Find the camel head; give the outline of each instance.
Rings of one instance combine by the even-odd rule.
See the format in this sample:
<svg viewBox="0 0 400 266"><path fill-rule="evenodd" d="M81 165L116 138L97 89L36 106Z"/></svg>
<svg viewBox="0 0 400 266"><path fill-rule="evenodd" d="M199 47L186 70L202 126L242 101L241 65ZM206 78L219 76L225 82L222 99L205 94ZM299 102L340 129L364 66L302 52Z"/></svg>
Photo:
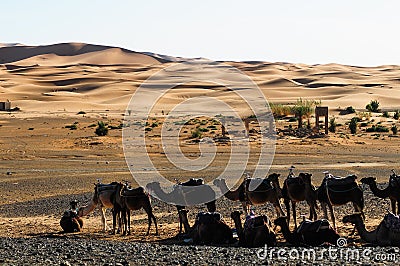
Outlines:
<svg viewBox="0 0 400 266"><path fill-rule="evenodd" d="M371 184L376 183L376 178L374 177L367 177L363 178L359 181L364 184L371 185Z"/></svg>
<svg viewBox="0 0 400 266"><path fill-rule="evenodd" d="M349 223L356 224L361 223L363 222L362 215L361 213L355 213L353 214L344 216L342 222L345 223Z"/></svg>
<svg viewBox="0 0 400 266"><path fill-rule="evenodd" d="M271 173L273 174L270 174L267 178L268 181L273 182L279 182L279 180L280 174L275 173Z"/></svg>
<svg viewBox="0 0 400 266"><path fill-rule="evenodd" d="M298 177L302 179L304 183L309 184L311 184L311 180L312 174L308 173L301 173L298 175L300 176Z"/></svg>
<svg viewBox="0 0 400 266"><path fill-rule="evenodd" d="M238 220L240 221L240 216L244 213L241 211L234 211L231 213L231 217L233 221Z"/></svg>

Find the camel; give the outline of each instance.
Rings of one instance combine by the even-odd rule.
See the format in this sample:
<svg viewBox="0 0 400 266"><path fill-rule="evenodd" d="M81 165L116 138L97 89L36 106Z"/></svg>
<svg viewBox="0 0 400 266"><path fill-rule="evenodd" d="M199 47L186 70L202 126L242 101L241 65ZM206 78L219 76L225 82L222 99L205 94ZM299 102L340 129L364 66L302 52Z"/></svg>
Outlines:
<svg viewBox="0 0 400 266"><path fill-rule="evenodd" d="M264 215L248 218L244 224L244 229L241 222L241 217L242 212L238 211L231 212L231 217L235 224L239 238L239 245L246 247L263 247L264 245L271 246L276 246L276 236L272 228L271 223L267 216Z"/></svg>
<svg viewBox="0 0 400 266"><path fill-rule="evenodd" d="M191 179L183 183L179 183L173 187L173 189L170 193L166 193L161 187L159 182L154 182L147 184L146 189L153 192L158 198L168 203L175 202L183 202L188 204L184 206L180 205L176 205L178 211L179 221L179 234L182 233L182 228L183 224L181 218L180 220L179 211L190 205L194 205L197 203L202 203L203 195L207 195L207 198L215 198L215 193L209 185L204 185L202 179ZM216 207L215 200L206 203L207 208L209 212L216 212ZM195 186L198 186L197 190L193 193L194 189L190 188Z"/></svg>
<svg viewBox="0 0 400 266"><path fill-rule="evenodd" d="M293 217L295 228L297 228L296 211L296 202L306 201L310 209L309 220L317 220L317 215L316 210L318 207L316 202L317 198L316 190L311 181L312 174L308 173L300 173L298 177L294 177L293 173L291 171L284 183L281 194L284 199L285 206L287 211L288 223L290 222L290 204L291 202L293 213Z"/></svg>
<svg viewBox="0 0 400 266"><path fill-rule="evenodd" d="M371 231L366 230L362 215L361 213L356 213L354 214L345 216L343 219L343 223L350 223L354 224L358 232L361 237L365 242L380 246L400 246L400 228L397 226L397 228L393 228L386 223L388 215L385 216L385 217L377 227L375 230ZM396 218L398 226L399 223L399 218Z"/></svg>
<svg viewBox="0 0 400 266"><path fill-rule="evenodd" d="M295 231L291 232L288 225L287 218L285 217L278 217L274 222L275 225L280 227L283 235L287 242L295 246L303 245L312 246L319 246L325 243L329 243L335 245L337 244L337 241L341 236L330 226L328 221L324 219L314 221L304 220Z"/></svg>
<svg viewBox="0 0 400 266"><path fill-rule="evenodd" d="M149 235L149 233L152 221L153 220L155 225L156 231L155 235L158 235L158 228L155 216L154 216L149 196L142 187L131 189L125 184L117 183L116 189L112 200L114 205L113 212L113 233L115 233L115 229L116 219L119 213L121 212L124 226L123 234L131 235L130 226L130 211L135 210L139 210L143 208L147 214L148 218L148 227L146 235Z"/></svg>
<svg viewBox="0 0 400 266"><path fill-rule="evenodd" d="M360 182L369 186L373 194L378 197L384 199L389 197L389 198L391 202L392 213L396 214L396 202L397 204L397 214L400 214L400 183L398 186L396 183L392 182L389 181L389 185L384 189L380 189L377 187L376 178L372 177L361 178Z"/></svg>
<svg viewBox="0 0 400 266"><path fill-rule="evenodd" d="M90 213L98 206L101 213L102 229L103 232L107 232L108 228L106 221L106 209L110 209L113 208L113 203L112 196L115 191L116 187L118 183L117 182L113 182L109 184L103 184L98 181L95 185L93 197L89 204L78 209L78 216L81 217L88 215Z"/></svg>
<svg viewBox="0 0 400 266"><path fill-rule="evenodd" d="M333 206L340 206L352 201L352 203L356 212L360 212L365 219L363 212L364 204L363 192L355 181L358 176L352 175L348 176L344 178L334 177L326 171L325 173L325 177L322 182L321 186L317 190L317 197L321 204L322 209L324 214L324 218L327 219L327 206L329 208L334 229L336 230L335 215L334 216Z"/></svg>
<svg viewBox="0 0 400 266"><path fill-rule="evenodd" d="M77 207L77 201L75 200L70 202L70 209L67 211L65 211L60 221L60 225L65 233L67 233L80 232L82 227L83 227L83 221L77 214L77 210L76 205Z"/></svg>
<svg viewBox="0 0 400 266"><path fill-rule="evenodd" d="M264 204L268 202L272 203L276 211L277 217L284 215L279 199L280 195L280 188L272 184L271 181L276 179L281 175L274 173L269 175L267 179L256 179L248 178L243 181L236 190L229 190L224 179L217 179L213 181L214 185L218 187L227 199L234 201L239 201L242 203L243 209L246 215L249 213L249 209L250 205L259 205ZM254 181L261 184L254 190L249 190L249 186L251 181Z"/></svg>

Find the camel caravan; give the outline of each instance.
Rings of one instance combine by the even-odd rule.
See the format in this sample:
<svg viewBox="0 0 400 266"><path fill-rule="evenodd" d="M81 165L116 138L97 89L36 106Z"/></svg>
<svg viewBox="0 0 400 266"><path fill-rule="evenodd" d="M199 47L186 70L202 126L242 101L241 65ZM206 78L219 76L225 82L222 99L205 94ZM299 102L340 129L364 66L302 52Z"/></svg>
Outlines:
<svg viewBox="0 0 400 266"><path fill-rule="evenodd" d="M213 185L218 188L227 199L240 202L243 211L232 211L230 217L224 219L218 211L215 200L205 203L208 212L197 212L194 224L190 225L187 206L176 206L179 223L179 231L176 238L183 240L183 243L213 245L236 245L248 247L276 246L278 241L277 233L281 233L283 237L289 245L304 246L336 245L340 236L337 231L334 208L351 202L354 208L354 213L344 216L343 223L354 224L353 234L357 231L363 241L371 244L383 246L400 246L400 177L393 170L389 178L387 187L379 190L375 177L365 177L360 180L361 184L365 184L377 198L390 198L391 212L384 215L381 222L374 231L367 231L365 225L363 188L357 181L357 176L338 177L326 172L322 182L318 188L312 184L312 173L300 173L296 176L293 165L289 170L289 174L281 184L279 179L280 174L273 173L264 179L245 177L235 190L230 190L224 179L217 179L213 181ZM155 228L154 234L158 235L157 221L152 209L150 193L162 199L169 199L172 203L174 198L187 196L182 194L183 188L188 189L198 186L202 187L202 194L215 195L215 191L201 179L191 179L187 181L176 184L171 192L165 193L159 183L155 182L148 184L145 188L139 187L133 188L126 182L113 182L109 184L104 184L99 181L95 184L92 200L85 206L77 208L77 201L71 202L71 209L65 212L60 222L61 226L65 232L81 232L83 225L82 218L90 213L97 207L100 211L103 231L108 232L106 217L106 209L112 209L113 222L111 234L119 233L123 235L131 235L130 224L131 211L138 210L143 208L147 214L148 224L146 235L150 233L152 222ZM276 210L276 217L272 222L266 214L256 215L250 206L271 203ZM300 202L306 202L309 207L309 216L297 224L296 204ZM320 205L323 212L323 218L317 218L317 211ZM255 181L259 185L251 191L250 184ZM234 229L228 225L229 218L233 221ZM291 217L294 224L294 231L290 230ZM282 201L286 209L286 214L282 208ZM328 208L330 213L330 221L328 217Z"/></svg>

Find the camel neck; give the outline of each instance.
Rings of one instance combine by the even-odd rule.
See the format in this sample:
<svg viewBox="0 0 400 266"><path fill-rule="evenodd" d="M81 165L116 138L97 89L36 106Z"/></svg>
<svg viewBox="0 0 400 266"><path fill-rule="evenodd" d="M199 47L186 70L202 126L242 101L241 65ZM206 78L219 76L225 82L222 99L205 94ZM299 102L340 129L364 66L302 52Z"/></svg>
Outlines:
<svg viewBox="0 0 400 266"><path fill-rule="evenodd" d="M375 234L372 232L368 232L366 229L364 222L360 221L359 221L355 223L355 226L359 234L363 240L369 243L375 243L377 239L376 238L376 234Z"/></svg>
<svg viewBox="0 0 400 266"><path fill-rule="evenodd" d="M286 222L281 225L281 230L284 237L287 241L288 242L292 244L298 244L299 241L298 240L296 237L296 234L291 232L289 228L289 227Z"/></svg>
<svg viewBox="0 0 400 266"><path fill-rule="evenodd" d="M230 200L235 201L239 200L239 188L235 190L231 191L227 186L225 180L222 180L220 184L220 188L223 193L223 191L227 191L224 196Z"/></svg>
<svg viewBox="0 0 400 266"><path fill-rule="evenodd" d="M374 183L369 184L370 188L374 195L380 198L387 198L389 195L389 191L390 187L388 186L384 189L379 189L376 182L372 182Z"/></svg>

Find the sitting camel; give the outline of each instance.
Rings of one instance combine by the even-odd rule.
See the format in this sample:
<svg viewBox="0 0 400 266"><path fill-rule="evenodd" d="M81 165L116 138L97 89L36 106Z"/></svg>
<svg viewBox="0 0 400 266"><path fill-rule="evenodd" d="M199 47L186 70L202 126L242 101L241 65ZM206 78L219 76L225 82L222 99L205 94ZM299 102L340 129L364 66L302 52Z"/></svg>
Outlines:
<svg viewBox="0 0 400 266"><path fill-rule="evenodd" d="M336 231L335 214L334 216L333 206L340 206L352 201L355 210L360 213L364 216L363 212L364 204L363 192L355 181L358 176L352 175L345 178L335 177L325 171L325 177L322 182L321 186L317 190L317 197L321 204L322 209L324 214L324 218L327 219L327 205L329 208L334 228Z"/></svg>
<svg viewBox="0 0 400 266"><path fill-rule="evenodd" d="M280 195L280 188L272 183L271 180L276 180L281 175L274 173L269 175L267 179L260 179L246 178L239 186L236 190L230 191L224 179L218 179L214 180L214 185L218 187L227 199L234 201L239 201L242 203L243 209L247 216L249 209L250 205L259 205L264 204L268 202L272 203L275 208L278 217L284 215L279 199ZM249 189L250 183L254 181L260 184L256 189L252 190Z"/></svg>
<svg viewBox="0 0 400 266"><path fill-rule="evenodd" d="M197 214L196 220L194 225L191 228L187 217L188 210L184 209L180 209L179 214L180 218L185 227L185 232L188 232L187 235L193 238L193 244L204 244L208 245L212 244L216 245L233 243L233 237L232 232L228 225L224 222L219 212L201 212Z"/></svg>
<svg viewBox="0 0 400 266"><path fill-rule="evenodd" d="M400 184L395 181L396 182L390 182L390 179L388 186L384 189L380 189L377 187L376 178L372 177L361 178L360 182L369 186L373 194L378 197L384 199L389 197L391 204L392 211L395 215L396 213L396 202L397 204L397 214L400 214Z"/></svg>
<svg viewBox="0 0 400 266"><path fill-rule="evenodd" d="M284 199L285 206L287 211L288 223L290 222L290 204L291 202L293 213L293 217L295 228L297 228L296 213L296 202L306 201L310 209L309 220L317 220L317 215L316 210L318 207L316 202L317 198L316 190L314 186L311 181L312 174L308 173L300 173L298 177L296 177L290 172L289 176L284 182L281 194Z"/></svg>
<svg viewBox="0 0 400 266"><path fill-rule="evenodd" d="M181 218L180 220L179 211L190 205L194 205L197 203L201 203L204 198L211 198L215 199L215 193L213 189L207 185L205 185L203 179L193 179L193 178L188 181L174 185L173 189L170 193L166 193L161 187L159 182L154 182L147 184L146 189L153 192L156 197L168 203L177 202L188 203L184 206L180 205L176 205L178 211L179 221L179 233L181 233L183 224ZM215 200L206 203L207 208L209 212L216 212L216 207ZM196 186L196 192L192 188Z"/></svg>
<svg viewBox="0 0 400 266"><path fill-rule="evenodd" d="M359 234L364 241L375 245L384 246L400 246L400 222L399 217L392 214L387 214L375 230L371 231L366 230L362 215L361 213L355 213L357 214L348 215L343 218L343 223L350 223L354 224Z"/></svg>
<svg viewBox="0 0 400 266"><path fill-rule="evenodd" d="M263 247L264 245L271 246L276 246L276 236L272 228L272 225L270 221L267 216L263 215L262 216L250 217L246 219L243 229L241 221L241 217L242 212L235 211L231 213L231 217L235 223L239 239L239 245L246 247Z"/></svg>
<svg viewBox="0 0 400 266"><path fill-rule="evenodd" d="M80 232L82 227L83 227L83 221L79 216L78 217L76 205L77 207L77 201L75 200L70 202L70 209L64 212L64 213L60 221L60 225L65 233L67 233Z"/></svg>
<svg viewBox="0 0 400 266"><path fill-rule="evenodd" d="M146 235L149 235L149 233L152 221L153 220L155 225L156 231L155 235L158 235L158 229L156 219L153 212L149 196L142 187L131 189L126 184L118 183L115 192L112 197L113 205L114 205L113 212L113 233L115 233L116 221L118 213L122 213L122 217L124 226L123 234L131 235L130 226L130 210L139 210L143 208L147 214L148 218L148 227Z"/></svg>
<svg viewBox="0 0 400 266"><path fill-rule="evenodd" d="M329 243L335 245L337 244L337 241L341 236L332 228L327 220L323 219L318 220L314 221L305 220L300 223L299 227L292 232L290 231L286 217L278 217L274 222L275 225L280 227L283 235L287 242L295 246L304 245L313 246L317 246L321 245L325 243Z"/></svg>
<svg viewBox="0 0 400 266"><path fill-rule="evenodd" d="M105 213L106 213L106 209L110 209L114 207L113 203L112 196L115 192L118 182L113 182L109 184L103 184L98 181L95 185L94 189L94 193L91 202L86 206L79 208L78 212L78 216L81 217L88 215L90 213L98 206L101 212L101 217L103 232L105 232L108 230Z"/></svg>

